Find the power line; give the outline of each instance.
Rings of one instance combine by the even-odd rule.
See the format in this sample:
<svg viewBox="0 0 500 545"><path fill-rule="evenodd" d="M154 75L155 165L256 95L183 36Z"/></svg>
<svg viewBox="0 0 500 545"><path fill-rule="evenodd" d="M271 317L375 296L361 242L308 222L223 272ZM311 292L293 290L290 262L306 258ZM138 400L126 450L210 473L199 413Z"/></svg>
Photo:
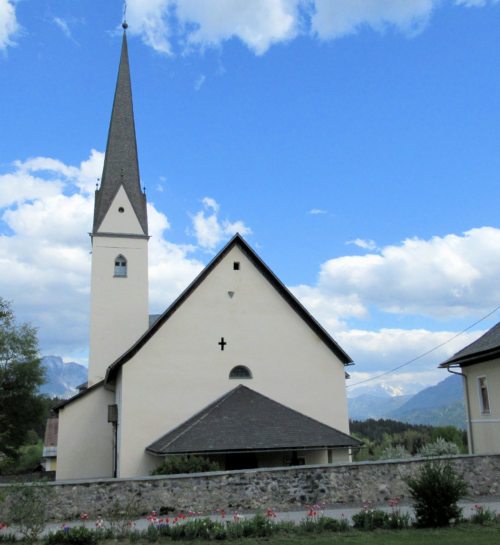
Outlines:
<svg viewBox="0 0 500 545"><path fill-rule="evenodd" d="M403 363L392 369L375 376L356 382L356 383L347 385L348 388L369 382L390 374L402 368L407 366L437 350L452 341L492 315L500 309L500 304L491 311L464 329L447 340L441 343L421 354Z"/></svg>

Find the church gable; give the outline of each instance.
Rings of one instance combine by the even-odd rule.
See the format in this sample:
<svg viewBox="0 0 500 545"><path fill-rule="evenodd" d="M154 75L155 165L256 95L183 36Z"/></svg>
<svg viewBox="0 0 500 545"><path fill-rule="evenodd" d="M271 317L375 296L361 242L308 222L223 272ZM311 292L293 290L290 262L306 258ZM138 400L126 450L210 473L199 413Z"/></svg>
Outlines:
<svg viewBox="0 0 500 545"><path fill-rule="evenodd" d="M324 329L247 244L240 235L236 235L198 276L192 283L154 323L150 329L120 358L109 367L106 376L106 381L113 380L118 369L137 354L148 341L183 307L195 304L191 299L194 294L203 294L204 302L200 306L218 309L231 320L237 308L244 315L248 315L251 309L258 303L262 313L261 318L268 316L267 298L271 293L273 298L278 296L287 309L297 315L302 321L304 326L310 329L317 341L321 341L336 357L344 365L352 364L352 360L346 353ZM264 291L257 289L252 290L256 283L266 287ZM207 286L209 276L215 282L216 286ZM247 296L247 307L240 299ZM219 342L228 343L227 339L222 340L223 333ZM199 334L199 331L195 332L191 329L192 334ZM251 334L247 329L245 335Z"/></svg>
<svg viewBox="0 0 500 545"><path fill-rule="evenodd" d="M151 463L144 449L168 430L174 428L239 384L243 384L262 395L344 433L349 432L345 389L344 366L350 359L282 285L241 238L236 236L132 349L108 369L106 381L115 381L120 415L121 466L122 476L140 473Z"/></svg>

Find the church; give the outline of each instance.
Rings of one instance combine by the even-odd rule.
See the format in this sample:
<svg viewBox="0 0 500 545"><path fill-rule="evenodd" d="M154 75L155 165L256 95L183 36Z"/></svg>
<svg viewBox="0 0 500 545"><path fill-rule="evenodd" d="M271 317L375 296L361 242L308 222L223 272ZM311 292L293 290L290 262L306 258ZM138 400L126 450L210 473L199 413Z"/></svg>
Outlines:
<svg viewBox="0 0 500 545"><path fill-rule="evenodd" d="M125 22L122 47L101 183L95 194L94 219L91 234L92 248L90 338L88 381L78 394L58 406L57 480L91 478L148 476L167 456L200 455L218 462L222 470L346 462L360 442L349 435L345 367L353 361L274 274L240 235L236 234L174 302L160 316L148 316L148 226L146 193L141 189L135 131Z"/></svg>

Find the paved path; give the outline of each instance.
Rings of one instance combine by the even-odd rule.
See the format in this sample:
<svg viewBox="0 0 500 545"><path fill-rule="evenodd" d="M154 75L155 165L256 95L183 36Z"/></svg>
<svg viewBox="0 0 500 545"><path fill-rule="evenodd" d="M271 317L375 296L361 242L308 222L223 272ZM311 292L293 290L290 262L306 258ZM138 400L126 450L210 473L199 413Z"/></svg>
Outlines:
<svg viewBox="0 0 500 545"><path fill-rule="evenodd" d="M353 515L359 512L364 507L361 505L341 505L337 504L320 508L312 508L317 514L317 516L326 516L334 518L340 518L344 517L351 520ZM476 505L480 505L493 511L500 514L500 497L485 497L472 500L464 500L459 503L463 510L463 515L467 518L471 516L474 512ZM307 519L310 508L305 507L301 510L275 511L276 517L274 520L281 521L291 521L298 523ZM74 520L72 521L64 521L48 524L44 534L57 531L63 527L73 527L82 525L88 528L95 528L96 524L95 521L86 521ZM139 519L135 520L135 529L140 530L146 529L150 522L144 517ZM221 517L220 513L209 515L212 520L232 520L234 513L228 510L224 519ZM414 513L410 503L402 503L397 507L403 512ZM255 515L255 512L238 512L237 516L243 518L250 518ZM372 507L378 509L390 512L392 508L388 505L376 505ZM13 532L11 527L0 531L0 537L4 534ZM172 514L169 518L171 522L177 514ZM199 513L198 517L204 517L208 515Z"/></svg>

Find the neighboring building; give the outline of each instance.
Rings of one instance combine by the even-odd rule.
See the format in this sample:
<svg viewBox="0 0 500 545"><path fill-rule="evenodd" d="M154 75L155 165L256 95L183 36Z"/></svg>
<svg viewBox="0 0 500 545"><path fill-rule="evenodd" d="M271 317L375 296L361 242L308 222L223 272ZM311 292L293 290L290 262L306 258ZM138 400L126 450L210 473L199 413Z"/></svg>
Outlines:
<svg viewBox="0 0 500 545"><path fill-rule="evenodd" d="M148 314L148 231L145 194L140 187L126 37L124 32L120 64L101 184L96 193L92 242L91 315L88 387L58 407L59 429L57 479L146 475L168 455L199 453L217 460L227 469L307 463L325 463L350 460L351 449L361 444L349 435L344 366L351 364L351 359L287 289L240 236L236 235L164 313L151 320Z"/></svg>
<svg viewBox="0 0 500 545"><path fill-rule="evenodd" d="M469 452L475 454L487 454L500 453L500 322L478 339L457 353L439 366L443 368L447 368L449 372L456 373L455 368L460 368L463 377L466 402L466 411L468 423L468 430Z"/></svg>
<svg viewBox="0 0 500 545"><path fill-rule="evenodd" d="M58 418L52 416L47 419L44 440L42 456L42 466L45 472L56 472L57 455L58 433Z"/></svg>

